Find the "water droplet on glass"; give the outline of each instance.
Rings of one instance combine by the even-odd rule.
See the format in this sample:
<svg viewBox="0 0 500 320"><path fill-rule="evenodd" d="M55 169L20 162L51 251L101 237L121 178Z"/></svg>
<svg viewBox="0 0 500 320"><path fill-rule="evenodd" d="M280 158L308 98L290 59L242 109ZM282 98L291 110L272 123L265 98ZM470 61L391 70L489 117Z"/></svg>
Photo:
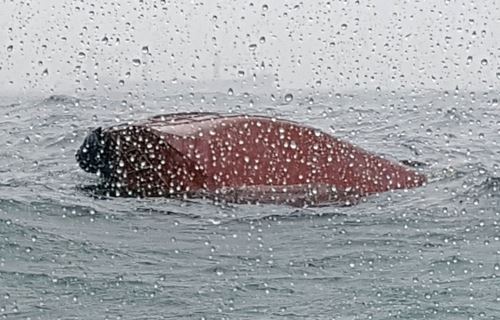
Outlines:
<svg viewBox="0 0 500 320"><path fill-rule="evenodd" d="M42 72L42 76L48 76L48 73L49 75L48 69L44 69Z"/></svg>
<svg viewBox="0 0 500 320"><path fill-rule="evenodd" d="M107 44L109 40L105 35L101 40L104 44Z"/></svg>
<svg viewBox="0 0 500 320"><path fill-rule="evenodd" d="M149 50L148 46L143 46L142 49L142 53L147 54L149 54Z"/></svg>
<svg viewBox="0 0 500 320"><path fill-rule="evenodd" d="M249 47L250 52L251 51L255 51L257 48L257 44L250 44Z"/></svg>
<svg viewBox="0 0 500 320"><path fill-rule="evenodd" d="M343 30L347 29L347 24L343 23L345 24L341 24L341 29Z"/></svg>
<svg viewBox="0 0 500 320"><path fill-rule="evenodd" d="M497 72L496 75L497 79L499 79L500 81L500 72Z"/></svg>
<svg viewBox="0 0 500 320"><path fill-rule="evenodd" d="M233 96L234 94L234 92L232 88L229 88L227 92L227 93L229 96Z"/></svg>
<svg viewBox="0 0 500 320"><path fill-rule="evenodd" d="M473 57L472 56L468 56L467 58L467 62L468 64L472 63L473 59Z"/></svg>
<svg viewBox="0 0 500 320"><path fill-rule="evenodd" d="M261 36L259 39L259 41L262 45L263 44L267 41L266 40L265 36Z"/></svg>
<svg viewBox="0 0 500 320"><path fill-rule="evenodd" d="M79 58L85 58L86 56L87 55L83 52L79 52L78 55Z"/></svg>
<svg viewBox="0 0 500 320"><path fill-rule="evenodd" d="M289 103L293 101L293 95L291 93L287 93L284 98L285 100L285 102Z"/></svg>
<svg viewBox="0 0 500 320"><path fill-rule="evenodd" d="M485 66L488 65L488 60L486 59L482 59L481 61L481 65Z"/></svg>
<svg viewBox="0 0 500 320"><path fill-rule="evenodd" d="M7 50L8 52L12 52L13 50L13 45L9 45L8 47L7 45Z"/></svg>
<svg viewBox="0 0 500 320"><path fill-rule="evenodd" d="M238 72L238 76L243 77L245 76L245 71L241 70L239 71Z"/></svg>
<svg viewBox="0 0 500 320"><path fill-rule="evenodd" d="M138 66L141 64L141 60L137 58L133 59L132 60L133 65L137 67Z"/></svg>
<svg viewBox="0 0 500 320"><path fill-rule="evenodd" d="M267 4L263 4L262 7L262 11L265 11L263 12L268 11L269 7Z"/></svg>

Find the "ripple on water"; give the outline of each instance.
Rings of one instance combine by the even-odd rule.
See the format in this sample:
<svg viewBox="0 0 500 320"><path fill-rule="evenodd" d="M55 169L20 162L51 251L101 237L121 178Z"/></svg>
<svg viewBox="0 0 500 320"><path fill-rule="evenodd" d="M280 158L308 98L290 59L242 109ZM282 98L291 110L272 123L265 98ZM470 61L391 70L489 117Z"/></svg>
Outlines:
<svg viewBox="0 0 500 320"><path fill-rule="evenodd" d="M473 109L465 96L460 105L441 95L411 96L417 110L392 96L331 98L316 96L307 110L301 107L299 94L289 105L269 108L264 97L250 97L254 102L249 112L274 115L308 123L354 142L363 147L402 160L412 160L427 164L422 168L431 178L427 186L416 190L392 192L370 197L352 207L293 208L281 206L222 205L203 200L143 199L95 196L77 186L97 184L97 180L79 171L73 155L89 128L129 119L177 110L227 110L228 106L245 102L246 97L213 94L219 104L194 94L195 104L189 99L179 100L175 96L149 101L144 109L134 109L134 100L124 107L123 102L103 97L84 98L57 96L12 104L0 102L0 138L7 143L0 153L0 314L4 317L42 319L69 318L95 319L104 318L279 318L296 319L333 317L339 319L423 319L500 318L500 295L498 291L500 275L500 221L498 189L498 170L495 126L483 117L483 113L495 118L487 97L477 97ZM429 117L441 109L441 116Z"/></svg>

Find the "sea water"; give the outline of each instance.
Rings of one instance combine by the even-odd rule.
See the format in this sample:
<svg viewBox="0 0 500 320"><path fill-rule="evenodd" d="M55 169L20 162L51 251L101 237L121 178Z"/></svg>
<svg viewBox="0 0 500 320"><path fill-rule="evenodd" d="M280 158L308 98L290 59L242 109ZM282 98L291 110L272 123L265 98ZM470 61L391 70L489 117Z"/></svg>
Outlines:
<svg viewBox="0 0 500 320"><path fill-rule="evenodd" d="M500 319L500 124L498 92L468 93L457 92L320 94L282 97L234 93L196 92L139 99L113 99L102 96L78 96L10 97L0 101L0 319L430 319ZM368 197L356 206L329 206L304 208L270 205L222 205L206 200L191 199L94 197L81 187L98 184L97 178L82 171L76 163L74 155L88 131L97 126L108 126L154 115L183 111L208 111L255 114L289 119L312 126L395 161L413 160L429 178L428 185L417 189L394 191Z"/></svg>

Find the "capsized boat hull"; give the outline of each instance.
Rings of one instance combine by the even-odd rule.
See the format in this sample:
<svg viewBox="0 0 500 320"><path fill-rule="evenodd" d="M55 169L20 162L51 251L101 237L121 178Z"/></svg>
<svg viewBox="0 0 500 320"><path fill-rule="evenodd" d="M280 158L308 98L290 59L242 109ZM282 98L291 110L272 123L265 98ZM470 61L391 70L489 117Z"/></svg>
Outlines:
<svg viewBox="0 0 500 320"><path fill-rule="evenodd" d="M99 172L107 186L121 194L147 196L169 196L206 197L232 202L286 203L298 205L327 203L331 202L352 203L364 196L396 189L409 189L423 185L426 181L425 176L411 169L338 139L317 129L289 121L259 116L233 115L224 115L209 113L182 113L157 116L143 121L101 129L89 135L77 154L77 158L82 168L91 172Z"/></svg>

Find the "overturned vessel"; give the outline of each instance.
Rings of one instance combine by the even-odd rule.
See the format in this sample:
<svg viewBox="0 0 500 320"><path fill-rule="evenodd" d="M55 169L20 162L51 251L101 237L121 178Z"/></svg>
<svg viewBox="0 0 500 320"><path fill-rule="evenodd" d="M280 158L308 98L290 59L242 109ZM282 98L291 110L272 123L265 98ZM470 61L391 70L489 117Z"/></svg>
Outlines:
<svg viewBox="0 0 500 320"><path fill-rule="evenodd" d="M103 186L119 195L140 196L164 196L205 197L225 202L248 203L285 203L298 206L330 203L353 204L364 196L396 189L408 189L423 185L427 178L416 171L381 157L313 128L289 121L259 116L235 115L223 115L212 113L181 113L156 116L146 120L105 128L97 128L88 135L76 155L78 163L85 171L99 174L103 180Z"/></svg>

